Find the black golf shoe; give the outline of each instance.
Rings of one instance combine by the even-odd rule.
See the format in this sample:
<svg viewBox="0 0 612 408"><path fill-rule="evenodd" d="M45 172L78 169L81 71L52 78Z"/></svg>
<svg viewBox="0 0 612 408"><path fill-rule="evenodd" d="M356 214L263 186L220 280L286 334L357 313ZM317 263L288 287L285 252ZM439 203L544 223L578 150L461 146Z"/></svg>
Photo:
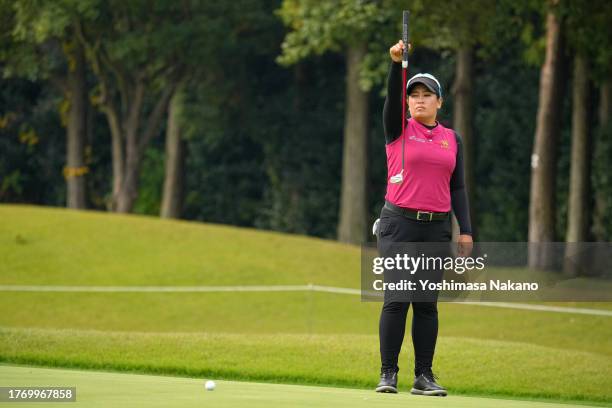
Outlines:
<svg viewBox="0 0 612 408"><path fill-rule="evenodd" d="M435 382L437 378L430 370L425 371L416 377L414 383L411 393L416 395L437 396L446 396L447 392L445 388Z"/></svg>
<svg viewBox="0 0 612 408"><path fill-rule="evenodd" d="M397 393L397 374L398 370L390 369L381 369L381 374L380 381L376 388L376 392L391 393Z"/></svg>

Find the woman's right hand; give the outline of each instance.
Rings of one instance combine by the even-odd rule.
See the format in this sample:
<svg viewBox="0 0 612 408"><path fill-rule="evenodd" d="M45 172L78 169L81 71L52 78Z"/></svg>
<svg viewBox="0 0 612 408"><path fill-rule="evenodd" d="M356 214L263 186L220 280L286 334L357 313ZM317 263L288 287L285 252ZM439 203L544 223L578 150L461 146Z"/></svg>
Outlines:
<svg viewBox="0 0 612 408"><path fill-rule="evenodd" d="M397 43L390 48L389 51L391 59L395 62L400 62L402 61L403 51L405 47L405 46L402 40L399 40L398 43ZM409 42L408 44L408 50L412 49L411 48L411 44Z"/></svg>

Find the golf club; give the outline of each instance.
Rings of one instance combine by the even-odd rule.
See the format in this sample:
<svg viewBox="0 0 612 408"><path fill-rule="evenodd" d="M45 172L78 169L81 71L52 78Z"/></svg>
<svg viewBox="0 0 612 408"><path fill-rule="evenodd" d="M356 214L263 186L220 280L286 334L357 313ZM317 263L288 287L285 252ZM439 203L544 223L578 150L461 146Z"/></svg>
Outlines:
<svg viewBox="0 0 612 408"><path fill-rule="evenodd" d="M404 44L402 63L402 135L399 137L403 137L406 123L406 86L408 62L408 52L409 30L409 11L405 10L403 12L403 31L402 40ZM401 172L389 178L391 183L398 184L403 182L404 162L404 153L405 143L403 138L402 141L402 167Z"/></svg>

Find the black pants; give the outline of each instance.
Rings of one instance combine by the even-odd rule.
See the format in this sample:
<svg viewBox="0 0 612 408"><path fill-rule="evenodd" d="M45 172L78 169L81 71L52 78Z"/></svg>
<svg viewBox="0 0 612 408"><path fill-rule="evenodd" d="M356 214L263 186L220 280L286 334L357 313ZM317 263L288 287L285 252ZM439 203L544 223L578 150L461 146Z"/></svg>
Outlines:
<svg viewBox="0 0 612 408"><path fill-rule="evenodd" d="M431 368L435 349L438 331L438 317L437 302L400 302L389 299L385 296L379 323L379 330L381 361L383 369L398 369L397 363L405 332L407 313L411 303L413 307L412 335L415 357L415 375L419 375L424 369ZM449 242L451 238L451 220L424 222L409 219L388 209L382 208L379 227L378 248L380 256L390 256L389 249L391 243L404 242Z"/></svg>

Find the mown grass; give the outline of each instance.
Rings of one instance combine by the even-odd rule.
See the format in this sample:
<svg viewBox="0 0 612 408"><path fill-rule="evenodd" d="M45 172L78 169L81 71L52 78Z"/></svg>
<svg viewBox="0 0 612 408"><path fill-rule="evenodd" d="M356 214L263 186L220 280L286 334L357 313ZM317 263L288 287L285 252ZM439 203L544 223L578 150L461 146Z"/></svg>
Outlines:
<svg viewBox="0 0 612 408"><path fill-rule="evenodd" d="M0 336L3 349L1 358L3 362L170 374L193 377L266 381L279 381L302 384L321 384L371 388L376 379L377 351L377 337L373 335L330 335L268 334L250 335L218 333L150 333L67 330L1 329ZM596 354L511 342L451 337L440 338L438 346L446 351L437 358L437 367L445 385L455 393L536 397L580 401L610 401L610 386L608 372L612 359ZM410 386L410 367L407 363L401 375L400 388L406 391ZM560 360L580 376L558 375ZM411 361L410 354L404 350L402 360ZM534 384L534 373L542 380Z"/></svg>
<svg viewBox="0 0 612 408"><path fill-rule="evenodd" d="M377 332L380 303L361 303L358 296L305 292L279 293L25 293L3 292L0 297L0 362L136 371L153 373L371 388L376 381L379 362ZM56 209L4 205L0 207L0 284L67 285L233 285L315 284L359 288L359 248L318 239L214 225ZM612 402L612 323L611 317L505 309L440 303L440 333L434 370L440 372L442 383L458 393L587 401ZM412 356L409 329L401 359L403 386L407 388ZM609 308L610 304L579 304L572 306Z"/></svg>
<svg viewBox="0 0 612 408"><path fill-rule="evenodd" d="M99 407L130 408L137 406L151 408L173 406L184 408L216 407L233 408L265 408L274 407L311 408L315 407L388 408L403 408L407 406L418 406L424 408L488 408L492 406L499 408L567 408L567 403L552 403L548 401L529 401L506 398L498 399L452 395L445 398L434 398L412 395L408 393L390 394L379 394L368 390L342 387L296 385L253 382L217 380L217 389L213 392L204 391L203 378L189 378L173 376L147 375L73 369L43 368L28 366L0 365L0 377L2 384L19 384L23 386L36 386L44 383L50 386L64 386L69 383L76 388L77 400L69 406L93 408ZM25 407L37 407L37 403L29 404L20 403Z"/></svg>
<svg viewBox="0 0 612 408"><path fill-rule="evenodd" d="M116 331L163 332L214 332L255 334L278 333L330 334L376 334L381 305L377 302L360 302L359 296L310 292L238 293L24 293L4 292L0 298L0 323L1 327L88 329ZM612 317L491 308L471 305L439 303L440 336L465 337L528 343L556 348L597 353L612 357L612 346L610 341ZM405 343L410 345L409 334Z"/></svg>

